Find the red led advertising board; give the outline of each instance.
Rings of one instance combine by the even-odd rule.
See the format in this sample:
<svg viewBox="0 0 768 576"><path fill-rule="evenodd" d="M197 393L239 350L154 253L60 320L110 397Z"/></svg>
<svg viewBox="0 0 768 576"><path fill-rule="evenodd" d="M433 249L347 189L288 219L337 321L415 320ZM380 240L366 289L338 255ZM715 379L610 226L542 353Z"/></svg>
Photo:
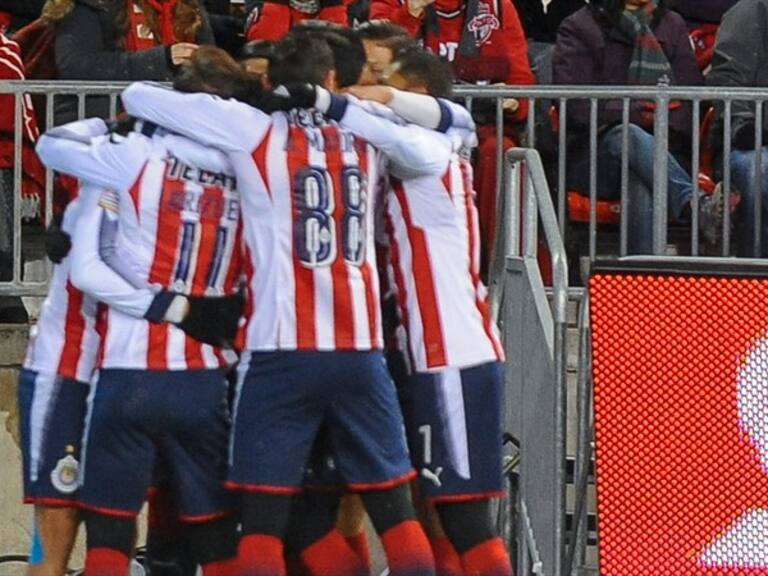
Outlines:
<svg viewBox="0 0 768 576"><path fill-rule="evenodd" d="M594 273L589 284L592 325L600 574L604 576L655 575L768 575L768 279L610 271Z"/></svg>

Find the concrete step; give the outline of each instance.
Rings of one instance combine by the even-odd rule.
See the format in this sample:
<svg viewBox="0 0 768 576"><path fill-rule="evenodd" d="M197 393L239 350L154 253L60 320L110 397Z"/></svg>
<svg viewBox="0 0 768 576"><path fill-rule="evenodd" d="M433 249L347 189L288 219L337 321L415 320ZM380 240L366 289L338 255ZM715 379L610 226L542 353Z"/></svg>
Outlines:
<svg viewBox="0 0 768 576"><path fill-rule="evenodd" d="M0 324L0 367L15 367L20 366L23 361L25 354L30 331L30 326L25 324Z"/></svg>

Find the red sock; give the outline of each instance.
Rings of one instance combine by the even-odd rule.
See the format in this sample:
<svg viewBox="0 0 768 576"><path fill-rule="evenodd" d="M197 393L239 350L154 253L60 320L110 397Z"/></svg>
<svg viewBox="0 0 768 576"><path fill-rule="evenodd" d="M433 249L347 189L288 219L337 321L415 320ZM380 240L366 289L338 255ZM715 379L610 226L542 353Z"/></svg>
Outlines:
<svg viewBox="0 0 768 576"><path fill-rule="evenodd" d="M440 536L430 540L432 551L435 559L436 571L436 576L463 576L464 572L461 565L461 561L459 556L449 539L445 536Z"/></svg>
<svg viewBox="0 0 768 576"><path fill-rule="evenodd" d="M366 569L366 573L370 573L371 567L371 559L367 535L364 530L355 536L351 537L345 537L346 541L359 557Z"/></svg>
<svg viewBox="0 0 768 576"><path fill-rule="evenodd" d="M464 569L466 576L513 576L513 573L508 553L501 538L493 538L475 546L461 556L462 565Z"/></svg>
<svg viewBox="0 0 768 576"><path fill-rule="evenodd" d="M286 576L285 562L283 557L284 547L282 540L273 536L257 534L242 536L238 549L237 566L238 576Z"/></svg>
<svg viewBox="0 0 768 576"><path fill-rule="evenodd" d="M340 531L333 529L320 539L304 550L301 554L301 558L311 575L316 576L322 576L332 574L336 576L363 576L367 573L360 559L354 550L350 547Z"/></svg>
<svg viewBox="0 0 768 576"><path fill-rule="evenodd" d="M434 574L435 565L428 540L419 522L415 520L408 520L400 523L391 528L381 535L381 541L387 556L391 576L407 576L413 574Z"/></svg>
<svg viewBox="0 0 768 576"><path fill-rule="evenodd" d="M129 569L129 560L128 556L118 550L107 548L94 548L87 550L84 572L85 576L127 576Z"/></svg>
<svg viewBox="0 0 768 576"><path fill-rule="evenodd" d="M202 566L202 570L203 576L236 576L239 571L239 566L237 558L227 558L227 559L209 563Z"/></svg>

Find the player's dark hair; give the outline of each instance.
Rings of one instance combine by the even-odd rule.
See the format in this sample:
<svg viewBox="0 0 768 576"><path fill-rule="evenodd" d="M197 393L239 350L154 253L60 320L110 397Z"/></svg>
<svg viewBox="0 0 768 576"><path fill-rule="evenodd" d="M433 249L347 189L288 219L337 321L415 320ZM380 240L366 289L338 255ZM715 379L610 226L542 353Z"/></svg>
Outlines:
<svg viewBox="0 0 768 576"><path fill-rule="evenodd" d="M299 82L323 85L328 73L335 68L333 53L325 40L306 34L290 35L275 44L268 74L272 86Z"/></svg>
<svg viewBox="0 0 768 576"><path fill-rule="evenodd" d="M225 98L233 98L246 102L256 101L261 91L260 87L226 51L213 46L201 46L193 54L190 59L180 66L172 85L176 90L184 92L205 92Z"/></svg>
<svg viewBox="0 0 768 576"><path fill-rule="evenodd" d="M431 96L442 98L450 98L452 92L453 78L449 64L434 54L419 48L410 48L397 52L394 56L392 69L404 77L410 85L423 85Z"/></svg>
<svg viewBox="0 0 768 576"><path fill-rule="evenodd" d="M309 24L316 21L306 21L292 28L290 35L299 36L305 35L317 38L325 41L333 53L334 64L337 85L341 88L357 84L359 80L366 62L365 51L361 40L353 30L329 23L320 26Z"/></svg>
<svg viewBox="0 0 768 576"><path fill-rule="evenodd" d="M372 20L362 24L355 30L358 36L361 40L384 41L400 37L411 38L406 29L387 20Z"/></svg>
<svg viewBox="0 0 768 576"><path fill-rule="evenodd" d="M270 60L272 56L274 47L274 43L266 40L255 40L245 44L239 52L238 59L240 61L256 58L261 58Z"/></svg>

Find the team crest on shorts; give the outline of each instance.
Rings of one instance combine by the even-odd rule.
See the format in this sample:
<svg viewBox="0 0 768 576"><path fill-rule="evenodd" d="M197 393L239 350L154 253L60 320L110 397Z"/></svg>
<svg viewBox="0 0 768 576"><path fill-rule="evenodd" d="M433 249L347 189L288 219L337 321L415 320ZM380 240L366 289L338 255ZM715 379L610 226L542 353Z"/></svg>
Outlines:
<svg viewBox="0 0 768 576"><path fill-rule="evenodd" d="M477 13L468 25L468 29L473 35L477 46L479 47L488 41L493 31L500 28L500 23L497 17L493 12L488 3L482 2L478 4Z"/></svg>
<svg viewBox="0 0 768 576"><path fill-rule="evenodd" d="M68 445L67 449L68 455L60 459L51 473L51 482L55 489L64 494L72 494L78 489L79 468L79 462L72 454L74 448Z"/></svg>

